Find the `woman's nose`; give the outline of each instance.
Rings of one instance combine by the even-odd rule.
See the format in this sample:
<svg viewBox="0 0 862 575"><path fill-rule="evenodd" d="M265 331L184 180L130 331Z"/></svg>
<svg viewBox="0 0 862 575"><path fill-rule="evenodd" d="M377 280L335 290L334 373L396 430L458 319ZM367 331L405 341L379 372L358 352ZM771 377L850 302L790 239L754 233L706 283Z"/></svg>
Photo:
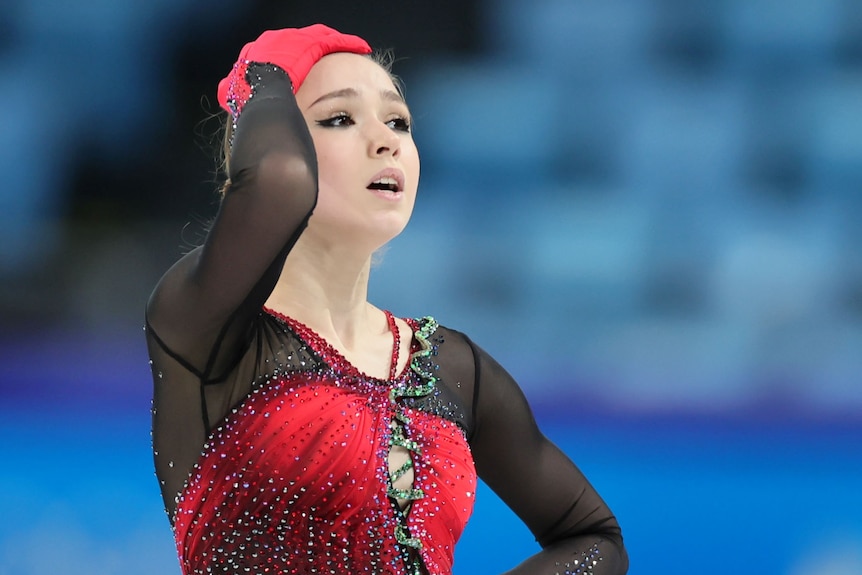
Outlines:
<svg viewBox="0 0 862 575"><path fill-rule="evenodd" d="M369 140L369 152L374 156L381 156L389 154L393 156L398 156L400 152L401 140L398 134L386 124L381 122L376 122Z"/></svg>

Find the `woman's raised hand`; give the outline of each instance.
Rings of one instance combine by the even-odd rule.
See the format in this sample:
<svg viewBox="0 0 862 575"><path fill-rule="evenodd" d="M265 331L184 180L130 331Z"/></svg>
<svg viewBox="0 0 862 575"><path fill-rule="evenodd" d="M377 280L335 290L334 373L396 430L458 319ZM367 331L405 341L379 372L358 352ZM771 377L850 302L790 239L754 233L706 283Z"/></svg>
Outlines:
<svg viewBox="0 0 862 575"><path fill-rule="evenodd" d="M257 78L249 77L249 64L271 64L279 68L288 75L294 93L298 90L313 65L322 57L333 52L349 52L361 54L371 53L370 45L358 36L343 34L325 25L317 24L302 28L290 28L265 31L255 40L246 44L241 50L238 58L231 71L218 85L218 99L220 106L236 118L255 90Z"/></svg>

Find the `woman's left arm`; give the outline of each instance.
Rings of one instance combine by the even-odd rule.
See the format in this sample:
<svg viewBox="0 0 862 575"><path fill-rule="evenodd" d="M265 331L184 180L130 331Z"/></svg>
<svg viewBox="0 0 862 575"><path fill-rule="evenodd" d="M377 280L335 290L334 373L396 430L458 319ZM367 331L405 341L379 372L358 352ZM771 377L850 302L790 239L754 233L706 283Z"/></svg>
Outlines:
<svg viewBox="0 0 862 575"><path fill-rule="evenodd" d="M473 431L470 442L478 474L525 523L543 549L510 571L506 575L544 575L561 574L624 575L628 568L628 557L624 547L620 528L612 512L574 463L539 430L523 392L510 375L489 355L471 342L476 369L473 415Z"/></svg>

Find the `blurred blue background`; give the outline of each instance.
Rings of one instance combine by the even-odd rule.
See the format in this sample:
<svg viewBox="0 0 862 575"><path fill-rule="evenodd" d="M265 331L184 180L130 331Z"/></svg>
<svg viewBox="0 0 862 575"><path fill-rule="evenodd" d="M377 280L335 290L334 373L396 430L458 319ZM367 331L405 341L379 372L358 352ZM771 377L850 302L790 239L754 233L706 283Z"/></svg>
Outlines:
<svg viewBox="0 0 862 575"><path fill-rule="evenodd" d="M180 573L153 472L149 439L150 377L141 329L145 299L162 272L199 237L215 206L215 87L244 43L263 29L323 21L395 50L413 112L424 169L414 222L384 253L371 281L373 301L404 316L433 314L444 324L466 331L519 378L545 431L573 457L612 506L624 529L634 574L862 574L862 10L859 0L496 0L372 3L203 0L6 0L0 25L0 91L5 112L0 147L0 438L0 575ZM457 554L456 574L502 572L536 549L529 532L485 489Z"/></svg>

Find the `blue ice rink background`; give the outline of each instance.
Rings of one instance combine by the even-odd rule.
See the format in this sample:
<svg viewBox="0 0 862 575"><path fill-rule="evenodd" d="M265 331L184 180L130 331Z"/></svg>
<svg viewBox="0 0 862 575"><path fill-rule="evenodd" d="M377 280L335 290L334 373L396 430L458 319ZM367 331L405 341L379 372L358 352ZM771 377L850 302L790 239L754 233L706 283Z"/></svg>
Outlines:
<svg viewBox="0 0 862 575"><path fill-rule="evenodd" d="M581 405L573 397L563 401L537 401L537 415L546 433L574 458L612 506L623 526L632 560L631 573L665 575L743 573L854 575L860 573L862 562L862 451L859 420L757 414L729 415L627 415ZM53 574L179 574L177 561L153 471L149 438L149 376L140 341L121 339L76 341L74 333L51 337L52 363L34 367L33 360L43 357L44 349L7 345L17 353L3 359L0 375L21 385L21 397L11 397L1 421L3 467L0 477L4 519L0 524L0 573L20 575ZM456 574L500 573L538 549L529 533L498 499L482 485L474 514L456 554Z"/></svg>
<svg viewBox="0 0 862 575"><path fill-rule="evenodd" d="M446 46L400 55L424 168L416 212L406 232L381 253L371 284L372 300L403 316L433 314L443 324L466 331L520 381L543 428L580 466L609 503L623 526L634 574L862 575L862 5L855 0L485 0L473 3L472 52ZM230 35L241 22L248 30L310 23L274 18L250 22L255 7L286 8L290 2L79 0L14 0L0 22L0 90L5 111L0 155L0 575L173 575L179 570L150 455L149 414L151 385L142 330L144 301L162 272L196 236L199 222L211 213L211 161L205 149L184 156L176 142L199 142L205 102L242 42ZM536 550L532 537L493 495L484 489L456 556L456 575L500 573ZM401 26L428 34L456 26L447 20L412 23L408 5L369 7L368 19L334 1L317 3L331 24L389 46ZM178 82L216 69L203 94ZM88 160L109 174L98 181L80 176ZM193 120L179 135L165 128L178 124L193 104ZM190 46L201 67L181 68ZM116 175L134 173L137 188Z"/></svg>

